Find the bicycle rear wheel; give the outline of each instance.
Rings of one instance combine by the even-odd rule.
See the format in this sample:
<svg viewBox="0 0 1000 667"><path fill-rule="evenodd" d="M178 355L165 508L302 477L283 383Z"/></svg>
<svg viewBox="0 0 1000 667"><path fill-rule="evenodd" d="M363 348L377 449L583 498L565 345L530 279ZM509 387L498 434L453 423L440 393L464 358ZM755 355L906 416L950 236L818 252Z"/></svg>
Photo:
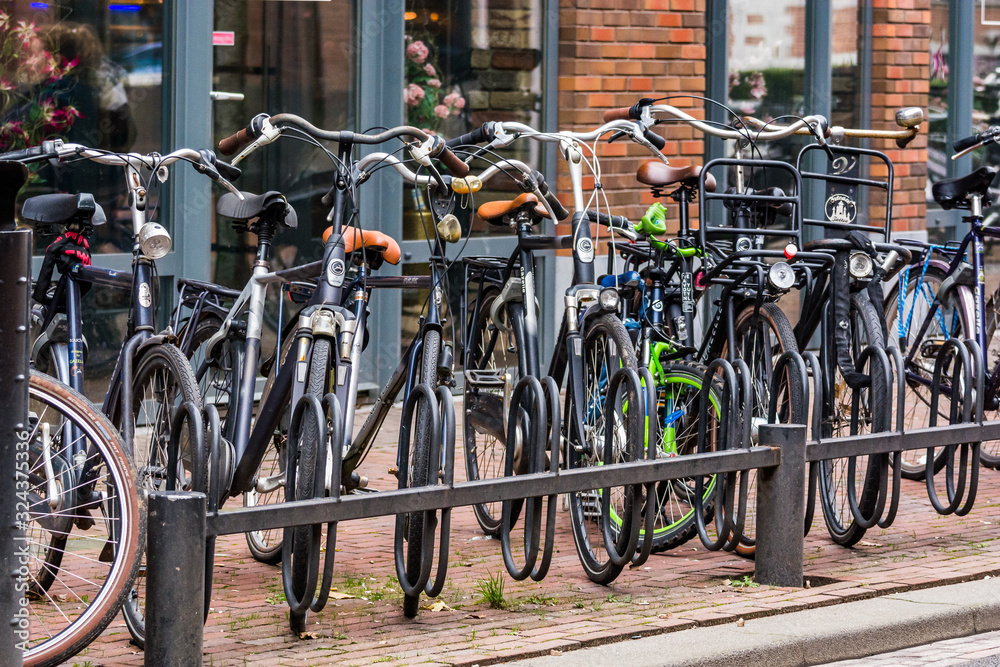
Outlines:
<svg viewBox="0 0 1000 667"><path fill-rule="evenodd" d="M193 450L189 427L185 428L178 441L177 466L175 470L168 470L169 450L173 417L182 404L191 402L199 412L202 404L195 376L188 361L176 346L166 344L148 347L135 362L133 378L133 398L131 410L134 421L134 438L132 450L137 473L136 484L144 498L150 491L183 490L207 492L207 488L194 488L195 479L207 481L207 457L203 457L204 465L201 471L195 469L196 456ZM145 629L145 555L133 589L122 608L125 621L134 642L140 647L144 647ZM121 428L121 403L118 399L113 406L113 422Z"/></svg>
<svg viewBox="0 0 1000 667"><path fill-rule="evenodd" d="M985 369L986 376L986 399L995 399L1000 393L1000 285L986 302L984 328L987 348L985 352L987 361ZM980 460L983 465L990 468L1000 469L1000 440L996 441L983 441L980 450ZM999 416L994 412L993 418Z"/></svg>
<svg viewBox="0 0 1000 667"><path fill-rule="evenodd" d="M608 383L619 368L638 369L633 343L620 319L610 314L603 314L587 323L582 334L584 396L574 396L571 389L567 391L566 403L567 467L577 468L604 464L605 432L608 416L615 420L614 450L617 454L615 462L626 460L629 437L642 438L642 433L629 433L624 425L638 422L634 419L625 419L627 407L623 405L606 406ZM611 532L616 538L630 531L631 501L631 487L609 489L610 516L606 517L602 511L601 488L569 494L572 529L577 552L587 576L596 583L606 585L615 580L624 568L610 561L603 542L604 521L611 521ZM572 425L573 405L577 401L583 402L584 433L575 433Z"/></svg>
<svg viewBox="0 0 1000 667"><path fill-rule="evenodd" d="M936 266L929 266L922 276L919 267L912 267L901 299L899 282L894 286L885 302L885 316L890 344L896 344L905 358L912 354L912 361L907 364L904 428L909 430L930 426L931 385L939 351L944 342L953 337L962 340L973 336L973 299L966 285L956 285L947 292L942 292L942 285L947 278L947 272ZM902 453L901 474L905 479L923 480L926 472L926 450L909 450ZM941 392L938 413L938 424L946 423L949 419L949 402L947 392ZM938 473L945 464L944 448L936 448L934 455L934 471ZM930 309L936 298L941 302L919 341L917 336L930 314Z"/></svg>
<svg viewBox="0 0 1000 667"><path fill-rule="evenodd" d="M86 647L113 620L135 577L145 530L141 500L136 490L134 468L114 427L81 395L47 375L32 372L29 387L29 459L27 468L29 517L25 527L25 548L29 554L28 597L29 637L23 663L30 667L60 664ZM74 470L70 470L70 439L76 439L86 453L86 460ZM45 449L51 462L61 461L52 478L46 473ZM45 434L44 425L48 425L49 442L40 442ZM55 497L48 493L53 487L59 495Z"/></svg>
<svg viewBox="0 0 1000 667"><path fill-rule="evenodd" d="M864 535L867 530L859 526L849 505L847 485L854 484L859 511L866 517L876 508L880 476L886 464L886 455L857 456L854 479L849 476L849 458L824 460L819 463L820 498L826 524L832 539L841 546L854 546ZM832 412L824 417L823 437L842 437L860 434L882 432L891 429L888 378L879 364L871 362L865 372L871 376L870 385L861 388L858 415L854 411L851 391L841 374L837 364L826 372L835 374L833 387L837 388L831 402ZM852 294L851 299L851 355L855 363L868 345L885 347L880 320L881 315L864 295Z"/></svg>

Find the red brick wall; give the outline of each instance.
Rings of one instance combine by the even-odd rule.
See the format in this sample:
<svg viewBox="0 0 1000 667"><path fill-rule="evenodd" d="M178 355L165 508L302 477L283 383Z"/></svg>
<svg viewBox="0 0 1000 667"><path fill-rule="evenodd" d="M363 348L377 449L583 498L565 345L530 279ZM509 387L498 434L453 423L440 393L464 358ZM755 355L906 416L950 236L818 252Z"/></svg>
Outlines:
<svg viewBox="0 0 1000 667"><path fill-rule="evenodd" d="M632 105L641 97L661 97L674 94L705 95L705 0L563 0L560 7L559 62L559 129L591 130L602 124L602 114L606 109ZM637 220L653 200L649 191L635 180L636 171L644 159L653 159L647 150L626 141L602 145L600 149L603 187L614 212ZM670 125L656 129L668 139L663 152L676 165L702 161L704 146L701 135L687 126ZM568 205L571 201L571 186L565 164L560 162L558 187L561 199ZM702 101L678 98L667 102L703 118ZM584 185L593 186L593 178L587 178Z"/></svg>
<svg viewBox="0 0 1000 667"><path fill-rule="evenodd" d="M931 33L931 0L874 0L872 47L873 57L872 80L872 128L877 129L898 129L893 118L897 109L906 106L919 106L926 111L929 91L929 41ZM872 147L885 151L893 162L895 176L893 210L893 231L924 229L926 212L925 189L927 174L927 123L921 127L921 133L903 151L892 141L872 141Z"/></svg>

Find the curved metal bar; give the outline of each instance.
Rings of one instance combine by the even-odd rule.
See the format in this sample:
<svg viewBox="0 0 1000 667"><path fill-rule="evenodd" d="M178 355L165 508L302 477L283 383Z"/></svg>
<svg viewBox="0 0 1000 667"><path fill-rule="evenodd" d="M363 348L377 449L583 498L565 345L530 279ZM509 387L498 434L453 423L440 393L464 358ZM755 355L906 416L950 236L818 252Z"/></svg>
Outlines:
<svg viewBox="0 0 1000 667"><path fill-rule="evenodd" d="M738 412L736 405L738 393L736 377L732 366L727 360L720 358L712 361L706 369L699 399L698 452L703 454L706 450L708 411L712 381L717 371L722 370L723 378L723 392L718 431L722 449L728 449L733 436L740 427ZM727 473L725 483L716 474L715 505L715 514L717 538L713 540L709 537L704 516L702 497L704 490L704 482L701 476L695 477L694 511L698 535L706 549L714 551L721 549L725 543L732 529L732 525L727 525L733 515L731 509L732 489L736 484L735 474ZM728 508L721 505L730 502Z"/></svg>
<svg viewBox="0 0 1000 667"><path fill-rule="evenodd" d="M319 571L320 547L322 532L322 524L316 524L309 526L287 527L283 530L282 575L283 588L287 603L293 613L303 613L310 607L314 600ZM286 449L286 474L285 497L286 501L301 500L294 497L297 480L296 462L302 423L307 410L311 412L316 422L319 443L326 442L326 420L321 403L317 397L307 393L299 399L293 410L289 427ZM296 530L310 530L310 539L307 557L308 567L306 581L301 598L295 593L291 574L294 540L294 535ZM313 498L318 494L314 485ZM317 460L321 457L317 446Z"/></svg>
<svg viewBox="0 0 1000 667"><path fill-rule="evenodd" d="M656 386L654 378L648 368L643 366L638 369L639 375L644 389L643 394L645 398L645 421L644 426L646 459L651 461L657 458L660 442L659 421L656 402ZM654 540L655 521L659 510L656 494L656 482L645 485L645 497L641 499L640 506L645 508L645 513L640 541L638 549L631 559L631 567L637 567L645 563L651 553Z"/></svg>
<svg viewBox="0 0 1000 667"><path fill-rule="evenodd" d="M780 355L774 365L769 389L768 424L777 423L777 402L779 391L781 387L779 378L790 364L794 365L800 376L803 389L803 395L792 397L789 392L788 400L789 406L793 405L792 401L796 400L800 403L808 404L806 392L808 387L808 375L803 357L796 350L789 350ZM790 389L786 382L786 392Z"/></svg>
<svg viewBox="0 0 1000 667"><path fill-rule="evenodd" d="M735 551L739 545L755 546L755 540L746 537L744 532L751 471L745 470L738 473L739 484L733 484L732 507L736 517L732 524L732 530L723 546L725 551ZM753 392L749 367L743 359L736 358L731 362L739 383L740 399L734 405L742 410L738 422L741 426L740 439L737 447L743 449L747 448L752 444Z"/></svg>
<svg viewBox="0 0 1000 667"><path fill-rule="evenodd" d="M937 426L938 410L942 377L945 366L949 356L947 352L953 349L955 362L952 374L952 397L950 415L953 423L959 418L964 422L971 421L972 382L964 381L962 415L958 415L958 406L955 399L956 380L971 367L969 348L956 338L950 338L939 348L931 386L930 427ZM955 464L954 459L956 445L945 446L946 465L945 470L946 493L948 498L948 505L941 503L934 485L934 448L927 448L926 487L931 505L939 514L946 515L954 513L960 506L966 483L966 468L968 461L968 447L962 444L957 489L953 478Z"/></svg>
<svg viewBox="0 0 1000 667"><path fill-rule="evenodd" d="M551 376L546 376L541 381L545 396L548 402L549 423L549 471L556 476L560 468L559 464L561 421L561 414L559 398L559 386ZM532 571L530 576L535 581L540 581L547 573L550 565L554 547L556 524L556 512L558 505L558 495L554 494L547 497L546 504L546 529L541 560Z"/></svg>
<svg viewBox="0 0 1000 667"><path fill-rule="evenodd" d="M524 409L522 401L526 389L530 389L531 412L527 414L529 432L522 443L522 455L528 456L529 472L539 472L538 457L542 457L542 471L544 467L544 452L540 444L547 441L546 428L548 417L541 384L537 378L529 375L520 378L511 395L507 426L507 441L505 449L505 478L514 476L515 434ZM537 560L541 528L541 497L531 497L524 500L524 547L525 565L520 568L515 563L510 542L510 532L512 528L513 501L507 500L502 502L500 535L501 549L505 567L512 578L517 581L527 578L533 569Z"/></svg>
<svg viewBox="0 0 1000 667"><path fill-rule="evenodd" d="M893 363L896 396L895 407L896 411L895 428L896 432L903 434L905 430L904 420L905 404L906 374L905 361L900 351L896 345L890 345L885 348ZM887 528L891 526L897 514L900 495L902 460L902 450L893 455L892 472L892 490L887 513L876 524L881 528Z"/></svg>
<svg viewBox="0 0 1000 667"><path fill-rule="evenodd" d="M323 400L323 410L331 427L329 438L323 441L329 444L331 458L331 469L329 477L332 481L329 493L333 500L339 501L341 488L340 480L343 461L343 449L345 421L340 402L334 393L328 393ZM336 552L337 522L329 522L327 526L326 553L324 557L322 580L317 594L310 607L311 611L318 612L324 608L328 601L332 580ZM327 474L323 473L321 484L325 492Z"/></svg>
<svg viewBox="0 0 1000 667"><path fill-rule="evenodd" d="M642 484L625 486L625 505L618 537L612 534L611 523L608 519L610 512L610 488L602 488L601 493L602 531L604 543L610 562L617 566L624 566L630 562L638 547L641 523L641 507ZM622 384L627 382L626 391L630 392L632 402L626 415L621 415L624 422L635 418L634 406L640 410L639 417L641 425L645 425L645 403L642 399L642 388L638 373L633 369L621 367L612 376L607 389L605 401L605 428L604 461L613 464L615 449L615 419L609 419L609 409L613 410ZM627 423L624 427L628 460L635 461L640 459L641 438L633 443L629 437L629 429Z"/></svg>
<svg viewBox="0 0 1000 667"><path fill-rule="evenodd" d="M803 360L811 370L813 379L812 401L811 406L812 420L811 418L812 440L819 440L822 434L823 402L823 388L822 367L815 353L807 350L801 353ZM810 462L808 471L807 494L805 509L804 536L808 536L815 514L815 507L818 483L819 467L817 462Z"/></svg>
<svg viewBox="0 0 1000 667"><path fill-rule="evenodd" d="M857 456L848 457L848 471L846 481L848 503L856 524L865 530L876 525L881 518L885 507L888 482L888 459L886 455L876 455L884 458L883 463L878 464L879 484L875 505L870 516L865 516L859 505L854 481L857 473ZM891 371L888 359L883 347L869 344L860 354L855 367L858 373L863 374L866 363L880 363L887 386ZM858 416L860 412L860 388L852 389L852 407L851 428L852 434L856 434ZM867 488L867 477L872 471L872 458L870 455L866 472L864 488ZM869 374L868 386L871 392L874 372ZM873 398L870 394L869 401ZM861 497L864 498L864 490Z"/></svg>
<svg viewBox="0 0 1000 667"><path fill-rule="evenodd" d="M975 412L974 417L976 423L982 425L984 418L985 380L985 364L982 350L975 339L965 339L964 343L969 350L970 357L973 361L975 369L973 378L975 395L973 406ZM965 516L972 508L977 495L979 475L981 440L968 445L971 449L970 475L968 495L964 504L954 512L956 516Z"/></svg>
<svg viewBox="0 0 1000 667"><path fill-rule="evenodd" d="M438 469L443 483L451 488L454 483L454 461L456 437L454 398L447 386L438 386L436 392L439 409L441 411L442 439L440 446L441 455L431 459L432 472ZM451 508L446 508L441 511L437 569L433 580L428 582L424 593L430 597L436 597L442 590L446 579L450 544L450 528ZM437 468L432 466L437 462Z"/></svg>
<svg viewBox="0 0 1000 667"><path fill-rule="evenodd" d="M407 514L397 514L395 521L394 552L394 561L398 580L403 593L408 596L419 595L425 588L429 579L432 565L434 544L433 536L436 525L436 516L434 511L424 511L423 516L424 525L420 572L416 582L410 582L406 572L404 533ZM427 400L434 408L430 410L432 447L440 441L440 422L434 392L427 383L422 383L413 387L404 403L401 422L399 445L398 489L406 489L410 477L409 464L410 430L414 409L420 400Z"/></svg>
<svg viewBox="0 0 1000 667"><path fill-rule="evenodd" d="M207 511L212 514L219 510L219 500L221 496L219 470L221 437L220 420L218 412L214 405L209 404L203 408L204 422L209 423L206 432L210 435L207 439L210 456L210 468L209 491L207 502ZM210 534L206 539L204 607L204 620L207 621L212 596L213 576L216 536Z"/></svg>

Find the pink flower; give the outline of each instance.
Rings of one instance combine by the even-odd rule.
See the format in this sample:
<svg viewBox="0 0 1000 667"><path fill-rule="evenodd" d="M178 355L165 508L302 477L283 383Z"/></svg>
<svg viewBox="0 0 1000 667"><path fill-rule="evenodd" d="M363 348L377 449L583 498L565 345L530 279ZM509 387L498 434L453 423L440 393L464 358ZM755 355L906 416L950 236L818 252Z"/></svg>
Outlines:
<svg viewBox="0 0 1000 667"><path fill-rule="evenodd" d="M426 82L428 86L438 89L440 88L442 84L440 80L435 78L430 79Z"/></svg>
<svg viewBox="0 0 1000 667"><path fill-rule="evenodd" d="M416 84L409 84L404 90L403 96L404 98L404 103L409 106L416 106L424 99L425 95L423 88Z"/></svg>
<svg viewBox="0 0 1000 667"><path fill-rule="evenodd" d="M449 107L454 106L457 100L462 97L457 93L450 93L445 96L443 100L443 104Z"/></svg>
<svg viewBox="0 0 1000 667"><path fill-rule="evenodd" d="M456 109L460 110L464 108L466 103L464 97L458 96L453 105Z"/></svg>
<svg viewBox="0 0 1000 667"><path fill-rule="evenodd" d="M436 105L433 110L434 114L440 118L446 118L449 114L449 107L442 105Z"/></svg>
<svg viewBox="0 0 1000 667"><path fill-rule="evenodd" d="M50 123L55 115L55 110L54 103L52 99L41 100L39 104L39 120L40 120L46 123Z"/></svg>
<svg viewBox="0 0 1000 667"><path fill-rule="evenodd" d="M408 45L406 49L406 56L414 62L418 64L423 63L429 55L429 50L425 44L421 41L417 40Z"/></svg>
<svg viewBox="0 0 1000 667"><path fill-rule="evenodd" d="M0 92L5 92L10 91L14 89L14 85L10 82L4 77L0 77Z"/></svg>
<svg viewBox="0 0 1000 667"><path fill-rule="evenodd" d="M429 63L425 65L424 70L428 76L435 77L436 75L436 70L432 64Z"/></svg>
<svg viewBox="0 0 1000 667"><path fill-rule="evenodd" d="M10 18L9 15L5 12L0 11L0 28L8 27Z"/></svg>

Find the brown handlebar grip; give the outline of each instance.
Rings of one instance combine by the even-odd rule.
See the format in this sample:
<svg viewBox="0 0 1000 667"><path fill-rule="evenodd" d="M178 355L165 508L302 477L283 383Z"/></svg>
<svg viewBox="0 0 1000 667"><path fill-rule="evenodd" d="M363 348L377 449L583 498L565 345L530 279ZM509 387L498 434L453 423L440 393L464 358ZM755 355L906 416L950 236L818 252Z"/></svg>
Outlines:
<svg viewBox="0 0 1000 667"><path fill-rule="evenodd" d="M438 156L438 159L445 165L452 176L458 178L464 178L469 172L469 166L459 158L449 149L446 146Z"/></svg>
<svg viewBox="0 0 1000 667"><path fill-rule="evenodd" d="M252 141L247 132L246 127L235 134L220 141L218 146L220 153L226 156L230 156L235 154L241 150Z"/></svg>
<svg viewBox="0 0 1000 667"><path fill-rule="evenodd" d="M913 130L907 137L896 139L896 144L900 149L906 148L909 143L917 136L918 132Z"/></svg>
<svg viewBox="0 0 1000 667"><path fill-rule="evenodd" d="M606 123L618 120L631 120L630 112L632 107L622 107L620 108L610 109L604 112L603 117L603 121Z"/></svg>

